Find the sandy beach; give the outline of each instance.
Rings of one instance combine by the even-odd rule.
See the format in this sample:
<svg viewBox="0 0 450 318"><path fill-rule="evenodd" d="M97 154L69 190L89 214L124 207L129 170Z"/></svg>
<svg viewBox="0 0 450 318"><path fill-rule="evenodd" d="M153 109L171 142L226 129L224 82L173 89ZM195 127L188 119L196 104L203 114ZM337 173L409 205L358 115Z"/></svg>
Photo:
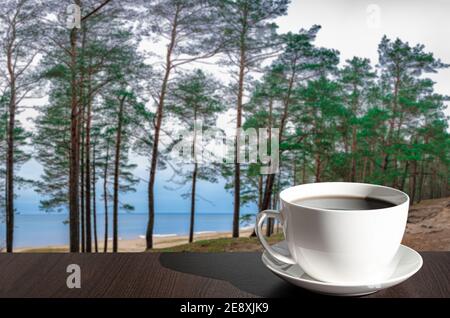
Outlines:
<svg viewBox="0 0 450 318"><path fill-rule="evenodd" d="M438 199L425 200L410 207L408 221L402 243L419 251L450 251L450 197ZM159 249L170 248L187 244L188 242L188 236L177 236L175 235L163 236L154 235L154 248ZM119 252L145 252L145 239L142 235L140 238L119 241ZM51 246L20 248L15 249L15 252L68 252L68 246L56 246ZM227 238L231 237L231 232L200 232L195 235L195 241L207 240L221 238ZM243 246L233 246L235 250L247 251L262 250L261 245L255 240L250 244L245 244L239 243ZM253 230L253 227L241 228L240 237L249 237ZM99 245L99 251L103 253L103 240ZM111 250L112 242L108 241L109 250Z"/></svg>
<svg viewBox="0 0 450 318"><path fill-rule="evenodd" d="M188 243L188 236L175 236L171 235L167 236L154 235L154 249L167 248L182 245ZM119 240L119 252L131 252L129 253L144 252L146 249L146 244L144 236L139 238L124 240ZM21 253L46 252L68 252L69 248L68 245L53 245L55 246L32 247L15 248L15 252ZM232 237L231 232L203 232L194 236L194 241ZM252 233L253 229L249 228L245 228L240 230L240 235L244 237L248 236ZM99 244L99 252L103 252L103 240ZM108 250L112 252L112 241L108 241Z"/></svg>

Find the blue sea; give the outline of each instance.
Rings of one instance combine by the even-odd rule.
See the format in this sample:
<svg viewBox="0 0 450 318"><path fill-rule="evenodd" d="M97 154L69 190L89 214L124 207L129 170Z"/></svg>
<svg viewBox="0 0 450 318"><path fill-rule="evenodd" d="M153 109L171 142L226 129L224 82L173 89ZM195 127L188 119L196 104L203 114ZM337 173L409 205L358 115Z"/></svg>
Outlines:
<svg viewBox="0 0 450 318"><path fill-rule="evenodd" d="M64 210L60 213L48 213L37 210L43 196L37 193L33 187L23 187L17 189L14 243L15 248L26 247L39 247L53 245L64 245L69 243L69 225L64 222L68 220L68 213ZM183 198L183 195L191 189L189 183L182 187L172 181L176 173L169 168L159 171L155 188L156 208L154 235L186 235L189 230L189 221L190 201ZM233 194L225 190L226 179L219 178L219 182L215 183L199 180L198 189L199 196L196 203L197 210L195 224L195 232L203 232L232 231ZM145 234L148 219L147 210L147 186L146 182L140 182L136 188L136 192L121 194L120 203L132 204L136 209L132 212L119 211L119 237L123 239L136 239ZM20 176L28 179L39 180L42 170L42 166L33 159L21 167ZM135 157L134 161L139 167L133 172L140 178L145 179L147 175L147 158ZM103 202L98 198L97 210L98 214L98 238L104 239L104 225ZM241 215L255 213L257 209L256 204L251 204L241 207ZM5 230L5 225L0 218L0 246L4 246ZM112 218L110 214L108 236L112 237ZM103 192L100 186L98 193ZM242 223L243 227L248 226Z"/></svg>
<svg viewBox="0 0 450 318"><path fill-rule="evenodd" d="M66 222L68 219L68 213L36 213L34 214L16 214L15 223L16 223L14 245L16 248L25 247L39 247L51 245L64 245L69 243L69 226ZM155 236L175 235L184 235L188 233L189 229L189 214L185 213L163 213L155 215L155 226L154 230ZM136 239L145 234L148 217L148 215L143 213L119 213L119 237L122 239ZM214 213L206 214L196 213L195 232L231 231L232 227L232 213ZM98 236L101 241L104 236L104 214L98 214L97 219ZM109 237L111 237L112 231L111 225L113 217L109 216ZM245 224L241 226L249 226L249 224Z"/></svg>

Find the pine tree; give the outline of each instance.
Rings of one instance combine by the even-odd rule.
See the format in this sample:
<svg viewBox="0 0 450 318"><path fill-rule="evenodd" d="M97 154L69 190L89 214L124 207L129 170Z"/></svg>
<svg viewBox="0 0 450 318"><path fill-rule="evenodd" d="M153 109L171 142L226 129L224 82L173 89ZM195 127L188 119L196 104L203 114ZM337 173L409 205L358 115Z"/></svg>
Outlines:
<svg viewBox="0 0 450 318"><path fill-rule="evenodd" d="M358 148L358 140L359 118L369 106L367 104L367 97L376 75L373 71L369 59L354 57L350 60L347 60L345 65L342 70L340 76L341 76L340 80L343 86L345 102L350 113L350 118L348 119L349 129L351 132L351 159L349 175L347 179L352 182L357 181L357 164L361 159L366 162L368 157L361 157ZM346 144L346 150L348 147L347 142Z"/></svg>
<svg viewBox="0 0 450 318"><path fill-rule="evenodd" d="M17 122L16 117L20 109L20 104L23 99L29 95L38 79L31 73L33 62L39 51L38 40L40 30L35 28L42 10L42 5L36 4L29 0L11 1L2 2L2 11L0 14L0 25L1 47L0 65L5 71L0 73L7 84L8 106L6 137L7 141L6 154L5 204L6 216L6 244L7 252L13 252L14 226L14 216L15 212L14 201L16 161L15 154L17 130L21 129L16 126Z"/></svg>
<svg viewBox="0 0 450 318"><path fill-rule="evenodd" d="M197 135L197 130L200 122L202 131L208 129L215 127L218 113L224 110L224 107L220 101L220 84L211 76L198 69L181 76L173 83L169 87L169 93L167 103L167 113L179 120L181 124L189 133L193 132L192 141L191 140L193 155L192 166L192 171L184 171L183 166L179 167L177 173L180 178L179 184L191 183L191 190L184 194L190 197L191 204L190 215L189 242L192 243L194 239L194 229L197 195L197 184L198 180L213 182L217 182L216 168L207 162L202 162L202 159L197 152L201 152L207 140L200 139ZM186 165L186 161L182 164Z"/></svg>
<svg viewBox="0 0 450 318"><path fill-rule="evenodd" d="M156 117L154 123L154 131L152 139L150 168L148 188L148 206L149 218L147 226L146 239L147 249L151 249L153 245L153 232L155 212L155 205L154 188L159 159L159 146L164 114L168 83L174 70L178 67L202 59L212 57L223 49L223 43L216 29L217 17L213 8L207 1L197 0L158 0L144 4L150 18L150 32L167 40L167 46L160 84L156 94Z"/></svg>
<svg viewBox="0 0 450 318"><path fill-rule="evenodd" d="M48 162L53 169L44 168L43 185L42 189L49 186L51 191L45 191L50 197L47 202L43 201L42 208L47 209L69 206L71 230L71 251L78 251L80 247L79 241L81 236L81 251L92 251L92 195L93 189L92 176L91 131L96 129L93 119L104 98L100 96L106 88L116 82L125 83L136 78L136 69L141 73L147 68L142 67L141 58L137 53L137 39L128 27L124 27L121 23L128 13L120 4L106 5L109 1L105 1L100 4L92 2L83 2L82 10L88 12L82 18L82 26L80 30L71 30L69 44L67 29L53 28L48 32L47 41L56 49L47 51L42 64L43 72L50 82L51 94L50 105L47 105L37 121L39 142L48 142L49 148L42 147L37 160ZM48 184L56 176L60 176L60 187L56 188ZM58 133L47 135L47 130L55 129L51 125L59 125ZM71 105L69 115L63 105ZM50 162L47 158L56 157L60 159ZM61 136L69 130L71 136ZM56 21L65 24L65 19ZM66 147L69 140L71 147ZM68 190L64 185L70 184ZM80 224L82 230L80 235Z"/></svg>
<svg viewBox="0 0 450 318"><path fill-rule="evenodd" d="M449 66L434 57L432 53L425 52L423 45L410 46L409 43L397 39L393 41L384 36L381 41L378 48L379 58L380 79L381 83L384 103L390 114L387 136L384 142L384 149L383 156L382 171L385 177L382 183L387 184L398 188L400 175L398 156L399 155L397 146L402 143L402 129L408 120L407 117L410 109L409 104L414 101L414 96L410 96L411 91L422 85L426 80L421 76L427 73L433 73L440 69Z"/></svg>
<svg viewBox="0 0 450 318"><path fill-rule="evenodd" d="M339 60L337 51L324 48L317 48L312 44L320 28L319 26L314 26L308 30L301 30L298 34L288 33L282 37L284 44L284 50L280 55L273 63L264 79L267 83L265 85L269 103L269 127L275 127L279 129L278 140L280 147L280 165L281 167L284 151L294 151L305 137L302 132L304 130L301 126L292 136L288 131L288 124L294 114L298 112L302 113L304 111L300 106L301 99L299 93L306 81L314 79L320 76L325 76L330 72L334 72L337 64ZM265 180L263 195L261 202L261 210L269 209L273 195L273 190L275 183L275 174L269 174ZM270 235L270 222L267 230Z"/></svg>
<svg viewBox="0 0 450 318"><path fill-rule="evenodd" d="M260 67L265 60L276 56L280 48L281 42L276 33L277 25L271 21L280 16L286 14L289 0L220 0L213 1L219 10L221 28L223 27L226 44L225 52L227 56L224 63L233 67L232 73L236 79L237 83L235 95L236 109L236 139L234 171L234 201L233 224L232 237L239 237L239 226L241 199L241 167L238 158L239 132L242 126L244 98L247 83L250 70Z"/></svg>

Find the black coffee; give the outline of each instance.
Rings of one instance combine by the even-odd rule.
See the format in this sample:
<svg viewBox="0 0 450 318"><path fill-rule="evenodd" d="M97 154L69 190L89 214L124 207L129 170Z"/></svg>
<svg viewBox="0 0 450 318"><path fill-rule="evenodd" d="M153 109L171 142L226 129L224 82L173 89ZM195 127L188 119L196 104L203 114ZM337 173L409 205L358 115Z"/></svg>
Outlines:
<svg viewBox="0 0 450 318"><path fill-rule="evenodd" d="M379 209L391 207L396 206L393 203L379 199L366 197L336 196L319 196L295 200L291 202L305 207L326 209L333 210L366 210Z"/></svg>

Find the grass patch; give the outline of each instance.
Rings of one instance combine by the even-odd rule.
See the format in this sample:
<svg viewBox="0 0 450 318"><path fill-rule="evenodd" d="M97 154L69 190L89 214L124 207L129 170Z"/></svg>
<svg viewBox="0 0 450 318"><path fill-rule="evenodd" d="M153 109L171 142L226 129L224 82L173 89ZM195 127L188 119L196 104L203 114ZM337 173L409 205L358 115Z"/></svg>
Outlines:
<svg viewBox="0 0 450 318"><path fill-rule="evenodd" d="M62 248L56 247L45 247L43 248L36 248L21 250L20 253L67 253L69 252L68 248L66 248L60 247Z"/></svg>
<svg viewBox="0 0 450 318"><path fill-rule="evenodd" d="M225 252L238 252L261 251L262 247L259 241L256 237L242 237L238 238L223 238L204 240L197 241L190 244L186 244L174 247L159 249L154 249L150 252L206 252L210 253ZM282 233L278 233L271 236L268 240L269 243L272 244L282 241L284 237Z"/></svg>

